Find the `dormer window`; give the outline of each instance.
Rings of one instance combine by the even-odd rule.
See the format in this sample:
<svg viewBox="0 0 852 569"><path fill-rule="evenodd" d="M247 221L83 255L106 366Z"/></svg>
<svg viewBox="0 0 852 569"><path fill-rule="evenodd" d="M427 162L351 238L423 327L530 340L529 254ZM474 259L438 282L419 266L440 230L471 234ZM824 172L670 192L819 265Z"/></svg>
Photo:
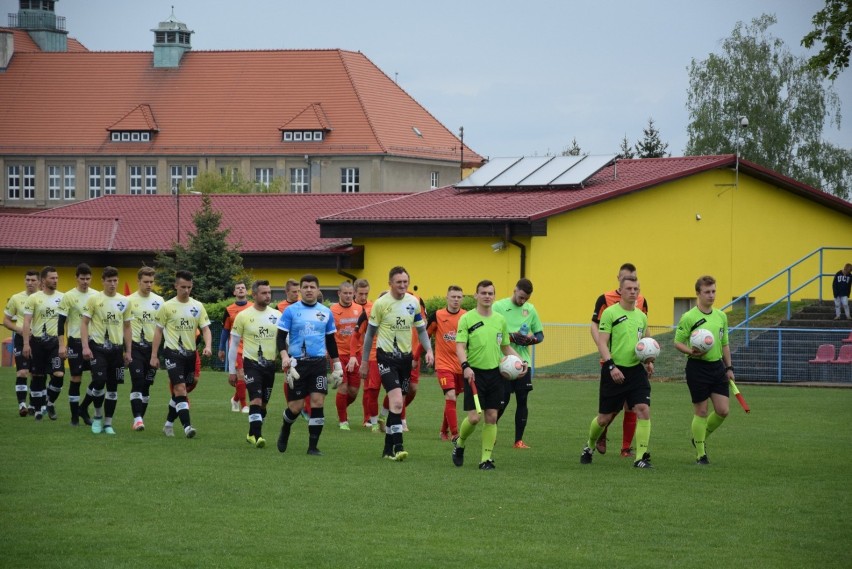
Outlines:
<svg viewBox="0 0 852 569"><path fill-rule="evenodd" d="M311 131L295 130L291 131L283 131L282 138L283 142L299 142L303 141L314 142L322 142L324 137L324 131Z"/></svg>
<svg viewBox="0 0 852 569"><path fill-rule="evenodd" d="M151 142L151 131L112 131L110 138L112 142Z"/></svg>

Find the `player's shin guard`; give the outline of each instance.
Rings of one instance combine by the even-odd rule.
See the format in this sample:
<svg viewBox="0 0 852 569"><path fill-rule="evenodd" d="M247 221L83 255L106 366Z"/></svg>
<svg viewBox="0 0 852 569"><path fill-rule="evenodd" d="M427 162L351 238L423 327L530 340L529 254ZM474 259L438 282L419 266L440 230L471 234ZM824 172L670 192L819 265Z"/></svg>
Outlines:
<svg viewBox="0 0 852 569"><path fill-rule="evenodd" d="M715 412L711 412L707 419L707 434L708 436L716 430L724 421L726 417L717 414Z"/></svg>
<svg viewBox="0 0 852 569"><path fill-rule="evenodd" d="M637 417L635 412L625 410L623 420L623 435L622 450L630 450L636 431L636 425ZM641 458L641 455L637 454L637 457Z"/></svg>
<svg viewBox="0 0 852 569"><path fill-rule="evenodd" d="M130 404L132 416L136 419L141 419L143 415L142 406L143 408L142 398L143 400L143 394L139 391L135 390L138 388L134 386L133 390L130 394Z"/></svg>
<svg viewBox="0 0 852 569"><path fill-rule="evenodd" d="M88 409L89 405L93 402L94 398L94 387L92 382L90 382L87 388L86 393L80 403L79 408L79 413L81 417L88 416Z"/></svg>
<svg viewBox="0 0 852 569"><path fill-rule="evenodd" d="M639 458L643 457L648 451L651 428L651 423L650 419L637 419L637 424L635 436L636 446L636 457Z"/></svg>
<svg viewBox="0 0 852 569"><path fill-rule="evenodd" d="M707 417L701 417L697 415L694 415L691 425L691 429L693 440L698 458L700 458L706 454L705 446L705 442L707 431Z"/></svg>
<svg viewBox="0 0 852 569"><path fill-rule="evenodd" d="M28 378L26 375L16 377L16 383L15 388L17 401L19 405L24 404L25 406L28 392L27 382Z"/></svg>
<svg viewBox="0 0 852 569"><path fill-rule="evenodd" d="M189 403L186 396L178 396L174 398L175 402L175 408L178 416L184 428L191 426Z"/></svg>
<svg viewBox="0 0 852 569"><path fill-rule="evenodd" d="M286 448L290 435L293 423L299 418L300 414L292 412L289 407L284 410L281 432L279 439L279 451L283 452L281 443L283 442L283 447Z"/></svg>
<svg viewBox="0 0 852 569"><path fill-rule="evenodd" d="M249 414L248 418L249 422L249 436L262 437L262 430L263 418L261 405L249 405Z"/></svg>
<svg viewBox="0 0 852 569"><path fill-rule="evenodd" d="M387 430L390 435L393 447L395 451L398 446L403 444L402 418L400 413L395 413L389 410L386 425Z"/></svg>
<svg viewBox="0 0 852 569"><path fill-rule="evenodd" d="M496 441L497 433L497 424L492 424L486 423L483 428L482 435L482 442L481 463L491 459L494 445Z"/></svg>
<svg viewBox="0 0 852 569"><path fill-rule="evenodd" d="M308 422L309 442L309 449L317 449L318 442L324 426L324 410L323 406L318 408L312 408L310 412L310 418Z"/></svg>
<svg viewBox="0 0 852 569"><path fill-rule="evenodd" d="M105 387L102 385L91 388L92 396L92 402L94 409L94 414L95 418L101 418L103 415L103 408L106 391Z"/></svg>
<svg viewBox="0 0 852 569"><path fill-rule="evenodd" d="M457 402L454 400L445 400L444 417L444 421L452 436L457 436L459 432L457 413ZM442 424L442 430L443 428L443 422Z"/></svg>
<svg viewBox="0 0 852 569"><path fill-rule="evenodd" d="M348 417L347 408L349 403L349 399L345 390L344 386L340 386L335 398L335 403L339 422L348 422Z"/></svg>
<svg viewBox="0 0 852 569"><path fill-rule="evenodd" d="M51 377L48 385L47 392L48 405L53 406L61 393L62 388L64 384L64 375Z"/></svg>
<svg viewBox="0 0 852 569"><path fill-rule="evenodd" d="M594 449L597 441L604 432L606 427L599 424L596 416L592 421L590 425L589 432L589 439L585 445L589 448Z"/></svg>

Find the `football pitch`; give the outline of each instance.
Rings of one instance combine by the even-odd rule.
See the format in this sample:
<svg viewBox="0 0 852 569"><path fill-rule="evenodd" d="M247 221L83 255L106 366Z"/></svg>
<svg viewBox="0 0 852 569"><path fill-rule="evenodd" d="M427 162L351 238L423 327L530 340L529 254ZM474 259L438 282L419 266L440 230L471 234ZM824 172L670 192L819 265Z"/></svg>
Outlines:
<svg viewBox="0 0 852 569"><path fill-rule="evenodd" d="M469 440L465 467L455 469L450 460L451 445L438 437L443 400L433 375L425 375L407 417L411 431L404 436L410 459L400 464L381 459L382 437L363 429L360 397L350 408L351 432L339 431L332 393L325 404L326 424L319 446L326 456L306 456L307 430L304 420L297 421L286 454L274 448L284 403L279 374L264 432L269 445L261 450L246 444L247 415L232 413L227 400L233 392L222 373L205 371L190 403L197 439L165 438L161 430L166 411L167 379L160 371L153 389L144 432L131 432L127 384L120 386L115 436L93 435L87 427L69 427L67 381L59 402L57 421L17 417L13 371L4 367L0 372L0 536L0 566L25 568L320 567L350 568L417 567L849 567L851 522L849 480L852 469L851 389L740 386L753 411L747 416L733 399L729 419L708 440L709 467L697 467L690 440L691 407L685 383L653 383L651 448L654 470L633 469L631 461L618 455L621 419L610 434L610 451L586 467L578 461L597 403L597 382L539 379L530 398L530 419L525 438L530 450L512 449L514 401L500 424L493 471L478 471L480 430Z"/></svg>

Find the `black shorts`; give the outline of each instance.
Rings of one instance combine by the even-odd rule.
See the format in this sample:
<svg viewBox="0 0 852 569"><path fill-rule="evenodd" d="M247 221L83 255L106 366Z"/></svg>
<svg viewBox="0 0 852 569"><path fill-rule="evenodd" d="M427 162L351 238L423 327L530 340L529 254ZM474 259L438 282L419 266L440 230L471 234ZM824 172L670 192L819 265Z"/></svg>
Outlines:
<svg viewBox="0 0 852 569"><path fill-rule="evenodd" d="M693 404L706 401L713 393L729 397L729 385L723 360L712 362L691 358L686 363L686 379Z"/></svg>
<svg viewBox="0 0 852 569"><path fill-rule="evenodd" d="M387 353L377 348L376 359L383 387L387 392L399 388L405 396L408 393L411 379L412 363L412 355L409 353L403 353L397 356Z"/></svg>
<svg viewBox="0 0 852 569"><path fill-rule="evenodd" d="M249 395L249 400L260 398L264 404L270 400L275 380L275 362L270 362L266 365L261 365L257 361L247 358L243 358L243 369L245 378L246 388Z"/></svg>
<svg viewBox="0 0 852 569"><path fill-rule="evenodd" d="M106 350L103 346L89 340L89 347L92 352L93 357L90 361L92 380L93 384L100 386L105 384L108 391L115 391L118 384L123 382L124 371L123 352L121 347Z"/></svg>
<svg viewBox="0 0 852 569"><path fill-rule="evenodd" d="M30 362L32 374L41 376L50 374L53 375L61 375L56 372L64 372L64 365L58 353L59 345L58 337L49 337L46 341L36 337L32 337L30 341L31 353L31 360Z"/></svg>
<svg viewBox="0 0 852 569"><path fill-rule="evenodd" d="M77 377L82 375L83 371L90 371L91 369L89 361L84 359L82 353L82 342L80 338L67 337L67 358L70 370L70 375L73 377Z"/></svg>
<svg viewBox="0 0 852 569"><path fill-rule="evenodd" d="M31 367L31 359L23 357L23 336L17 333L14 335L13 348L13 353L16 369L16 371L29 371Z"/></svg>
<svg viewBox="0 0 852 569"><path fill-rule="evenodd" d="M509 380L504 378L506 394L506 398L507 403L512 393L525 393L533 390L532 377L532 372L529 367L526 374L517 378L514 380Z"/></svg>
<svg viewBox="0 0 852 569"><path fill-rule="evenodd" d="M186 384L187 388L195 383L195 379L194 375L196 360L196 351L189 351L181 352L167 348L163 349L163 361L168 374L169 380L172 385Z"/></svg>
<svg viewBox="0 0 852 569"><path fill-rule="evenodd" d="M647 373L643 365L639 364L631 367L618 366L625 376L624 382L620 384L615 383L611 378L609 369L601 368L601 377L599 393L599 414L607 414L619 412L625 404L631 409L638 404L646 404L650 406L651 400L651 388Z"/></svg>
<svg viewBox="0 0 852 569"><path fill-rule="evenodd" d="M328 375L328 366L326 357L318 357L316 358L309 358L297 359L298 363L296 368L300 376L295 382L293 388L287 390L287 402L303 399L313 393L318 393L327 394ZM247 389L248 387L248 377L246 377ZM246 368L244 358L244 373Z"/></svg>
<svg viewBox="0 0 852 569"><path fill-rule="evenodd" d="M131 382L136 385L142 382L153 383L156 373L156 369L150 366L150 361L152 353L151 345L147 343L143 345L133 341L131 349L131 362L129 367Z"/></svg>
<svg viewBox="0 0 852 569"><path fill-rule="evenodd" d="M499 409L505 406L506 396L505 378L501 375L498 368L487 370L472 368L475 375L475 381L479 397L480 403L482 409ZM464 386L464 411L471 411L476 409L473 396L473 392L469 383L465 377Z"/></svg>

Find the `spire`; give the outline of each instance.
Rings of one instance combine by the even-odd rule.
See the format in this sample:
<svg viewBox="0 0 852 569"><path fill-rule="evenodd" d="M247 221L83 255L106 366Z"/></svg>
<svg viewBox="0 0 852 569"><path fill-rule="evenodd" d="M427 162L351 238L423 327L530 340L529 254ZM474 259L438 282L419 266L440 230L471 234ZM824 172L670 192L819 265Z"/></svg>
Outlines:
<svg viewBox="0 0 852 569"><path fill-rule="evenodd" d="M159 22L159 26L151 31L155 32L154 54L154 68L178 68L183 54L191 49L191 35L193 31L188 29L187 25L176 18L174 12L174 6L172 6L171 15L167 20Z"/></svg>

